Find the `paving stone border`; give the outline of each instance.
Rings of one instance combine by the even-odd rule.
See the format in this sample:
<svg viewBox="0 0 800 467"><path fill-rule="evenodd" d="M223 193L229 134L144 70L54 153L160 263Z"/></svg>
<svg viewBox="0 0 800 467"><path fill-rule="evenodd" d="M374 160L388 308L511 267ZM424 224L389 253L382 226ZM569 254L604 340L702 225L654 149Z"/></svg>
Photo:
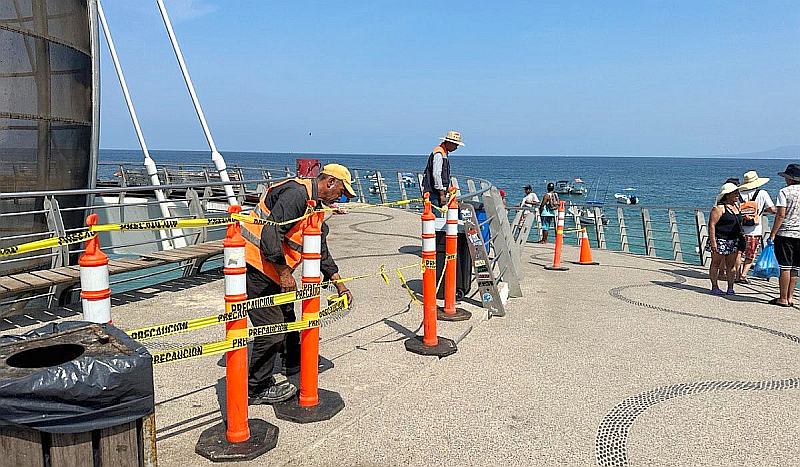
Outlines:
<svg viewBox="0 0 800 467"><path fill-rule="evenodd" d="M800 377L794 377L781 380L765 381L709 381L682 383L658 388L629 397L613 408L603 419L598 428L595 447L597 465L603 467L627 466L627 437L631 426L639 415L655 404L680 396L723 390L780 390L800 388ZM670 309L631 299L623 295L624 290L658 285L653 283L621 286L610 289L608 292L612 297L636 306L662 312L736 325L763 332L787 339L795 343L800 343L800 337L780 331L739 321ZM687 281L684 277L668 271L658 270L659 273L670 275L676 280L671 282L678 285Z"/></svg>

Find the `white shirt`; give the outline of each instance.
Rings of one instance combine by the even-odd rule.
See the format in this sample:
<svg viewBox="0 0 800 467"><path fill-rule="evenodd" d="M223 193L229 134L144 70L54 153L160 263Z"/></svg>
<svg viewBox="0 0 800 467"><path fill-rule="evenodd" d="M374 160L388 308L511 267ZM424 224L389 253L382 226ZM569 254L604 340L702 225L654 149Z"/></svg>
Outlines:
<svg viewBox="0 0 800 467"><path fill-rule="evenodd" d="M520 204L521 207L530 206L532 202L535 206L539 204L539 198L533 191L525 196Z"/></svg>
<svg viewBox="0 0 800 467"><path fill-rule="evenodd" d="M432 167L433 183L433 188L440 190L444 190L444 184L442 178L443 159L448 156L439 151L435 151L433 161Z"/></svg>
<svg viewBox="0 0 800 467"><path fill-rule="evenodd" d="M800 238L800 184L786 186L779 191L776 201L776 206L786 208L786 215L776 235L785 237Z"/></svg>
<svg viewBox="0 0 800 467"><path fill-rule="evenodd" d="M752 190L741 191L740 196L745 202L752 200L754 193L758 190L758 194L755 199L759 217L759 222L757 225L751 226L742 225L744 235L757 236L762 236L762 220L764 212L769 208L775 206L767 191L763 189L750 189Z"/></svg>

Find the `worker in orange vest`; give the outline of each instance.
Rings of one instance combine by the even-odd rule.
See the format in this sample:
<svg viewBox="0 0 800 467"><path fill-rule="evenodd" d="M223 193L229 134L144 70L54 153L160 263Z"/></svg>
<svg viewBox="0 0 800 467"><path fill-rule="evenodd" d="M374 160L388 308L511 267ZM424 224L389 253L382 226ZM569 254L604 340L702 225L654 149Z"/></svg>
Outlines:
<svg viewBox="0 0 800 467"><path fill-rule="evenodd" d="M248 299L266 296L298 289L292 274L302 260L303 231L307 224L305 220L278 226L243 223L242 234L246 242L245 248L247 267L246 283ZM340 199L343 194L351 199L354 195L350 171L340 164L327 164L316 178L293 178L271 186L251 213L251 217L271 220L279 222L300 218L307 212L307 201L311 199L326 206ZM287 380L277 384L272 371L277 353L283 351L283 373L287 376L299 372L300 356L299 332L255 338L249 363L249 393L250 404L270 404L288 400L297 392L296 387ZM295 321L294 303L284 305L253 309L248 311L251 320L255 326ZM322 227L320 269L324 280L339 280L338 268L328 250L326 240L328 228L323 222ZM343 283L334 283L340 295L348 295L348 303L352 303L352 295Z"/></svg>

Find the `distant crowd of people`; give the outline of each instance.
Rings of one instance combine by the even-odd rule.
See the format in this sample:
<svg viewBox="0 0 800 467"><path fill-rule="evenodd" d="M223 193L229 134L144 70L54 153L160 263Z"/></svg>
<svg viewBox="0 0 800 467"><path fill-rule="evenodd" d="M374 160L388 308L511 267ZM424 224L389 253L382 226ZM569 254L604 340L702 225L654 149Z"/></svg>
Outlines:
<svg viewBox="0 0 800 467"><path fill-rule="evenodd" d="M711 293L717 295L734 295L734 283L749 283L747 275L764 244L773 244L776 258L780 267L779 285L780 296L771 300L770 304L787 307L792 306L794 291L800 269L800 164L789 164L785 171L777 173L785 180L786 186L780 189L774 203L768 192L760 187L768 182L769 178L759 176L755 170L744 174L742 182L737 178L730 178L721 186L709 218L708 229L709 238L705 249L712 254L709 276L711 283ZM764 216L775 214L775 219L769 232L764 232L762 228ZM727 281L727 290L723 292L719 285L719 280L722 276Z"/></svg>

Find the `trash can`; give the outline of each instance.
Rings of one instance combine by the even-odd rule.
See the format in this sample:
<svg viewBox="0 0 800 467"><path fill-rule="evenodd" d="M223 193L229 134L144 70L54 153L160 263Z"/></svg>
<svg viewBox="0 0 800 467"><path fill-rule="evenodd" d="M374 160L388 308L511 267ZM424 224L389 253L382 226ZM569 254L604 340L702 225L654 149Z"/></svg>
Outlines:
<svg viewBox="0 0 800 467"><path fill-rule="evenodd" d="M488 217L484 208L484 203L477 201L465 201L465 203L472 205L475 210L476 219L476 223L479 224L483 223L487 221ZM489 242L491 238L490 227L488 222L480 227L481 234L483 239L487 253L489 252Z"/></svg>
<svg viewBox="0 0 800 467"><path fill-rule="evenodd" d="M468 243L464 232L463 223L459 220L457 241L456 278L456 300L462 300L469 292L471 288L472 278L472 269L471 260ZM446 244L445 219L438 218L435 220L436 232L436 271L437 284L441 276L445 264L446 252ZM444 299L444 285L443 283L437 292L437 299Z"/></svg>
<svg viewBox="0 0 800 467"><path fill-rule="evenodd" d="M26 466L33 465L90 466L94 465L145 466L156 466L153 375L151 357L143 346L112 325L72 321L48 325L22 335L0 337L0 445L5 446L2 465Z"/></svg>

